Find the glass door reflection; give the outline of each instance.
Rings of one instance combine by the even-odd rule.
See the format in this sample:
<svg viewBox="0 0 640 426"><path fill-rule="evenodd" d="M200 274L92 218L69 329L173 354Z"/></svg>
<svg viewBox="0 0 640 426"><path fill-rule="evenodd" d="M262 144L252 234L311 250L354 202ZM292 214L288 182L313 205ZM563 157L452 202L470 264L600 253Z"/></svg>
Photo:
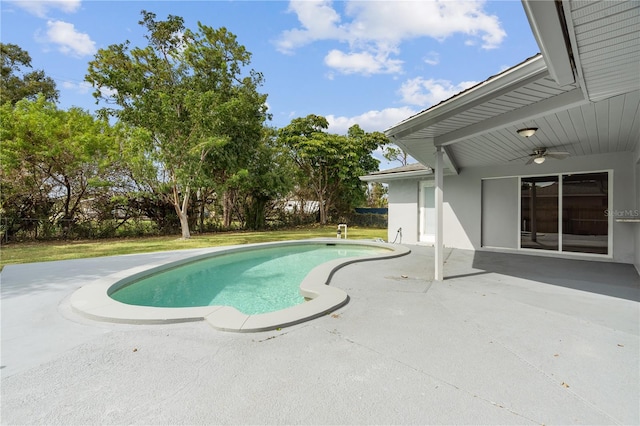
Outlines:
<svg viewBox="0 0 640 426"><path fill-rule="evenodd" d="M541 176L539 177L529 177L521 179L521 248L527 248L545 250L559 250L558 239L558 189L559 181L558 176Z"/></svg>

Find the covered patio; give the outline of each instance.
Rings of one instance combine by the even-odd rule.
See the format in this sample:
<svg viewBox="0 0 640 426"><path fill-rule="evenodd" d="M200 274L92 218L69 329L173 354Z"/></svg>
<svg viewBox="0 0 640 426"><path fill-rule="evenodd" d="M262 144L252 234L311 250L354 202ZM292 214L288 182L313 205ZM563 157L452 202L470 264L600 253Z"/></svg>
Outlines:
<svg viewBox="0 0 640 426"><path fill-rule="evenodd" d="M635 1L522 1L541 53L463 92L395 125L386 131L387 136L422 164L433 168L435 273L437 281L445 277L444 246L478 250L494 250L571 258L580 258L635 264L640 271L640 81L640 4ZM549 223L539 241L537 235L545 220ZM581 185L580 192L572 198L572 189ZM543 195L555 197L544 205ZM538 196L526 196L526 191L535 193L538 187ZM584 196L592 196L594 202L586 202ZM545 188L551 189L553 194L542 194Z"/></svg>

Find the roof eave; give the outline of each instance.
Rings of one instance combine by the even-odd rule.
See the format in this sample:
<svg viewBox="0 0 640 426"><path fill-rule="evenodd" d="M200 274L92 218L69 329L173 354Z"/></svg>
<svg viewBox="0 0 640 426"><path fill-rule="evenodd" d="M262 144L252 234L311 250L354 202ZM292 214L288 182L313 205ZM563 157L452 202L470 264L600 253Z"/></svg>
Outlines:
<svg viewBox="0 0 640 426"><path fill-rule="evenodd" d="M399 139L443 120L475 105L483 102L506 88L520 85L531 79L540 77L548 72L547 66L542 56L538 55L530 59L457 95L409 118L385 130L385 135L393 140Z"/></svg>
<svg viewBox="0 0 640 426"><path fill-rule="evenodd" d="M554 1L526 0L522 0L523 7L527 16L531 29L546 63L551 77L562 87L571 84L575 84L575 77L571 59L570 51L567 45L567 36L564 25L565 25L561 10L561 5Z"/></svg>
<svg viewBox="0 0 640 426"><path fill-rule="evenodd" d="M359 177L361 181L368 182L380 182L385 183L389 181L401 180L406 179L413 179L423 177L432 177L433 175L432 170L418 170L420 171L397 172L398 173L381 174L361 176Z"/></svg>

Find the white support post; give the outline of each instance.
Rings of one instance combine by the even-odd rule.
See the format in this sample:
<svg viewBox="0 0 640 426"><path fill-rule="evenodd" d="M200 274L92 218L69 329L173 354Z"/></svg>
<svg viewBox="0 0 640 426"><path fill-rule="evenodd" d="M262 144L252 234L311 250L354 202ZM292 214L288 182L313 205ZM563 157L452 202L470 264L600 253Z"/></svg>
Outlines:
<svg viewBox="0 0 640 426"><path fill-rule="evenodd" d="M443 231L443 154L442 147L437 146L436 149L435 174L435 218L436 222L435 243L435 258L434 281L443 281L444 272L444 254Z"/></svg>

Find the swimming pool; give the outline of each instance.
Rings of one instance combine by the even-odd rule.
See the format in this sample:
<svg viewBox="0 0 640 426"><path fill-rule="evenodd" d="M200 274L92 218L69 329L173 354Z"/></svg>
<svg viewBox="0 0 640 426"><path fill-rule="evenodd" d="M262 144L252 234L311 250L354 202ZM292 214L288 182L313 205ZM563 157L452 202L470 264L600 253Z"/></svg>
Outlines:
<svg viewBox="0 0 640 426"><path fill-rule="evenodd" d="M367 241L318 239L259 244L201 250L189 256L125 270L103 278L80 288L71 297L72 309L86 317L102 321L143 324L180 322L205 320L215 328L230 331L264 331L298 323L323 315L348 303L348 294L341 289L328 285L332 276L338 269L354 262L392 258L407 254L411 251L403 246ZM289 293L292 300L287 301L286 306L271 305L266 308L263 302L250 301L248 306L241 306L217 296L223 293L234 293L234 282L240 282L242 273L268 278L270 274L276 282L286 275L297 275L298 282ZM167 297L156 297L161 287L181 287L170 278L173 273L174 277L189 275L201 275L210 277L186 292L196 292L198 286L209 286L213 276L220 284L207 289L199 300L190 300L179 292ZM343 256L329 260L321 255L310 271L296 271L303 262L294 256L296 251L302 256L332 251L342 252ZM244 268L235 269L233 257L246 262ZM241 291L250 294L256 292L255 283ZM148 303L150 295L160 302ZM160 278L160 285L154 284L154 279ZM219 268L228 268L223 274ZM217 280L224 275L226 280ZM148 280L153 285L143 284ZM207 266L213 260L212 267ZM252 298L239 297L248 300Z"/></svg>
<svg viewBox="0 0 640 426"><path fill-rule="evenodd" d="M299 287L304 278L313 268L331 260L352 257L370 256L389 252L389 248L354 245L340 245L324 243L269 247L246 251L227 253L214 256L154 274L115 289L109 293L110 297L120 302L133 305L175 308L199 306L213 306L217 305L232 306L242 313L250 315L267 313L291 307L304 302L304 297L300 295Z"/></svg>

